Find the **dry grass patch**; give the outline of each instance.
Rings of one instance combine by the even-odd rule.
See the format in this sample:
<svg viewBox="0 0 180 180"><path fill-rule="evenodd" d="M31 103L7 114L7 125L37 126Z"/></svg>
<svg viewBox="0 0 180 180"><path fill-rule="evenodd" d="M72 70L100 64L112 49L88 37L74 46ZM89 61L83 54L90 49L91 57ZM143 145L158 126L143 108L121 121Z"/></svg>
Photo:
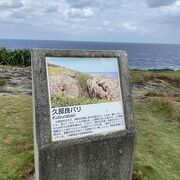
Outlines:
<svg viewBox="0 0 180 180"><path fill-rule="evenodd" d="M167 112L165 113L169 113L172 118L170 119L172 120L176 120L180 121L180 102L178 102L177 103L176 98L170 97L153 97L155 98L151 98L151 101L161 109L159 110L163 110Z"/></svg>

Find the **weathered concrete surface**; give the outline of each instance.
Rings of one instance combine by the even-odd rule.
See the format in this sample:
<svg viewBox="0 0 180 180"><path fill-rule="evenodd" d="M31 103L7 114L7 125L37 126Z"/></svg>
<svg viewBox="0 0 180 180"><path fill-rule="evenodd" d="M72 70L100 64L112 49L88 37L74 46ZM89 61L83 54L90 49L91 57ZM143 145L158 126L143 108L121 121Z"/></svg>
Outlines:
<svg viewBox="0 0 180 180"><path fill-rule="evenodd" d="M120 94L121 90L120 89L120 85L118 79L111 78L99 76L95 76L90 79L87 80L87 84L88 90L90 96L103 99L112 100L120 100Z"/></svg>
<svg viewBox="0 0 180 180"><path fill-rule="evenodd" d="M103 140L90 142L86 142L79 144L68 146L52 148L50 147L42 149L40 153L40 162L41 160L40 172L42 172L42 179L45 180L106 180L131 180L131 174L132 156L134 148L134 134L128 134L123 137L118 137L110 139Z"/></svg>
<svg viewBox="0 0 180 180"><path fill-rule="evenodd" d="M34 136L35 158L35 162L36 178L39 180L130 180L132 175L132 166L135 143L135 124L133 114L131 94L129 88L127 68L127 57L125 53L121 51L84 51L66 50L62 51L56 50L34 50L32 54L33 89L34 120ZM121 84L125 118L126 130L103 134L68 140L64 141L52 142L51 134L50 109L47 82L47 73L45 57L62 57L87 57L91 58L98 57L96 58L103 57L108 58L112 57L117 58L119 63Z"/></svg>

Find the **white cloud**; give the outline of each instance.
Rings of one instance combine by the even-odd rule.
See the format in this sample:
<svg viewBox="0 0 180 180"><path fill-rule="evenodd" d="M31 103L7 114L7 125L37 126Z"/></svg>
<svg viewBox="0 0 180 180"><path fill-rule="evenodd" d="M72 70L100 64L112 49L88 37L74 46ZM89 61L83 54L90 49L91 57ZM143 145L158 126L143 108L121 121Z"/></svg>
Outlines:
<svg viewBox="0 0 180 180"><path fill-rule="evenodd" d="M153 7L154 8L155 7L168 6L172 5L177 1L179 0L146 0L148 5L150 6L148 7Z"/></svg>
<svg viewBox="0 0 180 180"><path fill-rule="evenodd" d="M101 0L53 0L49 1L45 0L0 0L0 11L1 9L0 18L0 38L9 38L11 34L17 34L16 38L35 38L37 37L59 39L73 38L77 40L91 40L93 39L106 41L107 37L112 41L120 41L125 38L125 41L130 41L137 40L138 36L140 41L146 41L151 37L156 41L157 37L166 39L168 33L173 36L175 34L180 36L180 1L170 0L113 0L109 1ZM20 36L24 34L24 37ZM172 32L176 31L176 33Z"/></svg>
<svg viewBox="0 0 180 180"><path fill-rule="evenodd" d="M108 26L109 25L109 21L105 20L103 22L104 26Z"/></svg>
<svg viewBox="0 0 180 180"><path fill-rule="evenodd" d="M52 6L47 6L44 11L46 13L54 13L58 11L59 9L58 5L50 5Z"/></svg>
<svg viewBox="0 0 180 180"><path fill-rule="evenodd" d="M160 11L165 14L168 15L179 15L180 13L180 1L177 1L177 2L170 6L164 7L161 8Z"/></svg>
<svg viewBox="0 0 180 180"><path fill-rule="evenodd" d="M90 8L86 8L80 9L76 8L72 8L68 10L68 17L71 18L88 18L93 16L94 15L94 11Z"/></svg>
<svg viewBox="0 0 180 180"><path fill-rule="evenodd" d="M71 7L81 9L79 8L90 7L92 5L93 1L91 0L67 0L67 3L69 3Z"/></svg>
<svg viewBox="0 0 180 180"><path fill-rule="evenodd" d="M24 6L21 0L14 0L16 1L12 0L0 0L0 8L20 8Z"/></svg>
<svg viewBox="0 0 180 180"><path fill-rule="evenodd" d="M123 32L126 32L140 34L144 34L149 33L149 30L144 27L143 28L143 24L138 24L127 22L123 23L119 25L120 30L121 28Z"/></svg>
<svg viewBox="0 0 180 180"><path fill-rule="evenodd" d="M137 27L134 25L130 23L124 23L122 26L127 30L131 32L136 32L137 31Z"/></svg>

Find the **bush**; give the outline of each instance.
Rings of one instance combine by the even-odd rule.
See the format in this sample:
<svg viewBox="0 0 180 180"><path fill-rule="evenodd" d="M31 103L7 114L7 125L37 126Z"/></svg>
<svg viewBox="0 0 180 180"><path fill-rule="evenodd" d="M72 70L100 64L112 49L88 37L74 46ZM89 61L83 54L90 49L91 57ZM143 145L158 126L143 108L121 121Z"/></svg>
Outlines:
<svg viewBox="0 0 180 180"><path fill-rule="evenodd" d="M31 55L29 50L19 50L9 51L5 48L1 48L0 51L0 65L4 65L19 66L30 66L31 64Z"/></svg>
<svg viewBox="0 0 180 180"><path fill-rule="evenodd" d="M83 73L78 72L74 74L76 75L75 76L79 81L84 93L83 95L86 97L89 97L89 95L87 91L88 87L87 86L87 81L90 77L90 75Z"/></svg>

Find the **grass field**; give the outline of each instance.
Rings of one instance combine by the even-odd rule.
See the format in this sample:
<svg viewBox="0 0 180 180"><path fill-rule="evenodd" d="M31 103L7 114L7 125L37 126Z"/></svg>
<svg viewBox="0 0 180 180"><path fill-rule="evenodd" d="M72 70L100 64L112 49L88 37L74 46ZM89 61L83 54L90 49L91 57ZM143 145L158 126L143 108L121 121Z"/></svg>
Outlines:
<svg viewBox="0 0 180 180"><path fill-rule="evenodd" d="M180 71L172 72L168 71L164 72L149 71L131 70L131 81L136 84L145 85L150 84L154 85L154 83L171 88L170 89L170 93L163 93L154 91L149 93L144 99L139 98L134 100L134 107L136 120L137 136L137 142L135 159L134 164L133 180L179 180L180 174L180 139L179 141L180 133L180 95L179 91L180 79ZM26 180L34 173L33 150L32 118L32 97L28 96L0 96L0 180L19 180L23 179ZM83 98L72 99L63 97L52 97L61 99L54 99L58 106L62 106L64 104L78 104L91 103L86 93ZM88 77L80 73L74 75L79 79L81 86L85 89L87 89L86 85L86 81ZM5 82L0 80L0 85L3 86ZM93 99L94 103L99 102L97 99ZM60 101L63 104L59 104Z"/></svg>
<svg viewBox="0 0 180 180"><path fill-rule="evenodd" d="M168 99L149 98L143 101L136 101L134 105L136 118L137 130L137 143L133 177L137 180L143 180L147 179L152 180L178 180L180 176L180 163L179 159L180 155L180 140L179 142L180 132L179 115L180 113L177 106L171 107L165 105L164 101ZM22 179L26 179L27 176L33 172L33 154L32 131L32 120L31 97L27 96L16 97L14 96L8 96L4 97L0 97L0 139L0 179L17 180Z"/></svg>
<svg viewBox="0 0 180 180"><path fill-rule="evenodd" d="M33 138L32 131L32 108L31 97L27 96L20 97L8 96L1 96L0 99L0 180L19 180L27 176L32 172L33 168L33 143L32 136Z"/></svg>
<svg viewBox="0 0 180 180"><path fill-rule="evenodd" d="M180 153L180 139L179 141L180 133L180 106L169 107L168 101L165 106L164 102L168 100L163 98L159 99L160 98L150 98L142 102L135 102L135 110L137 130L137 141L136 154L134 166L134 170L141 175L141 174L145 177L150 180L178 180L180 176L180 159L179 161Z"/></svg>

